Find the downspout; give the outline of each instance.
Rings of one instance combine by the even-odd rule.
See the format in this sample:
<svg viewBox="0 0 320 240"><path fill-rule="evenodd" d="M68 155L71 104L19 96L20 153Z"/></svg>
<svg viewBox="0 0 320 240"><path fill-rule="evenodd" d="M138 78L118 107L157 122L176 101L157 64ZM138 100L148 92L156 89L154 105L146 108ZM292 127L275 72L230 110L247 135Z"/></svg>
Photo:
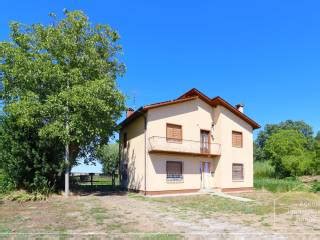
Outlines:
<svg viewBox="0 0 320 240"><path fill-rule="evenodd" d="M147 171L146 168L147 158L146 160L147 156L147 142L146 144L147 140L147 134L146 136L147 125L147 117L144 115L143 114L144 120L144 195L146 195L147 194L146 189L147 189L146 186L147 183L146 178Z"/></svg>
<svg viewBox="0 0 320 240"><path fill-rule="evenodd" d="M122 143L121 134L122 130L120 130L119 133L119 139L118 154L118 172L120 188L124 187L122 185L122 175L121 166L122 156L121 158L122 152L121 154L122 149L121 145Z"/></svg>

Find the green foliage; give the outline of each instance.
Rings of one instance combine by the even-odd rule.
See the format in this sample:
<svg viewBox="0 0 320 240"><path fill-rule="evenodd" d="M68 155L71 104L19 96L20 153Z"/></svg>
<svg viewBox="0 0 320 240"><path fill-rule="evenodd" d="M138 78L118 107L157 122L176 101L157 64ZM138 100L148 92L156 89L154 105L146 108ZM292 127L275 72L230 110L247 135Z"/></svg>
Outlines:
<svg viewBox="0 0 320 240"><path fill-rule="evenodd" d="M118 169L119 161L119 146L116 142L115 144L104 145L100 147L97 151L97 157L98 159L101 163L103 167L103 173L107 175L111 175L115 173Z"/></svg>
<svg viewBox="0 0 320 240"><path fill-rule="evenodd" d="M275 172L278 177L297 176L305 174L312 174L313 170L312 168L315 157L313 152L308 152L305 147L308 142L307 138L299 132L295 130L279 130L278 132L273 134L269 138L266 142L264 147L265 155L270 160L272 164L275 168Z"/></svg>
<svg viewBox="0 0 320 240"><path fill-rule="evenodd" d="M316 135L315 139L319 144L320 142L320 131L318 131Z"/></svg>
<svg viewBox="0 0 320 240"><path fill-rule="evenodd" d="M264 128L264 130L260 131L255 142L255 149L254 153L255 157L255 160L260 161L269 160L267 156L265 156L265 153L264 148L267 141L271 136L281 130L295 130L302 134L307 140L306 148L310 150L312 150L314 146L313 131L312 127L306 123L302 121L299 121L287 120L283 122L281 122L278 124L267 124Z"/></svg>
<svg viewBox="0 0 320 240"><path fill-rule="evenodd" d="M282 179L270 178L255 178L254 181L254 187L257 189L264 189L273 192L279 192L298 191L305 191L307 190L303 183L300 181L293 178Z"/></svg>
<svg viewBox="0 0 320 240"><path fill-rule="evenodd" d="M119 35L107 25L91 25L86 15L82 11L65 12L65 17L59 21L54 17L54 23L47 26L40 24L25 25L15 22L10 25L12 42L0 42L0 78L2 85L0 95L4 102L4 112L1 123L0 134L0 162L5 171L8 182L16 188L22 188L32 191L46 191L58 186L65 168L71 168L79 156L93 156L95 147L107 141L116 129L116 122L124 108L124 95L117 89L116 78L124 73L124 65L118 61L117 57L122 48L118 45ZM63 158L65 144L69 145L71 165L65 166Z"/></svg>
<svg viewBox="0 0 320 240"><path fill-rule="evenodd" d="M37 192L30 193L25 191L19 190L21 191L13 191L7 194L4 199L12 201L25 202L29 201L33 201L46 200L47 199L47 195Z"/></svg>
<svg viewBox="0 0 320 240"><path fill-rule="evenodd" d="M320 182L317 181L311 184L311 186L310 191L313 192L320 192Z"/></svg>
<svg viewBox="0 0 320 240"><path fill-rule="evenodd" d="M270 161L255 161L254 164L254 177L257 178L271 178L275 176L275 171L273 166L272 166Z"/></svg>

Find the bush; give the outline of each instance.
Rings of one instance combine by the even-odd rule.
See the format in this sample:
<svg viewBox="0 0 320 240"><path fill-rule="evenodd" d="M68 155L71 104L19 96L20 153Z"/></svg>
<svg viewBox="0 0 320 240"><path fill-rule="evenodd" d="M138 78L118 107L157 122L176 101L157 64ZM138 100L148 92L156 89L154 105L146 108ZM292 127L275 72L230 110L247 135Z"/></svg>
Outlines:
<svg viewBox="0 0 320 240"><path fill-rule="evenodd" d="M310 191L313 192L320 192L320 182L317 181L312 184L311 185Z"/></svg>
<svg viewBox="0 0 320 240"><path fill-rule="evenodd" d="M257 178L271 178L275 176L275 171L273 166L272 166L270 161L255 161L254 164L254 177Z"/></svg>
<svg viewBox="0 0 320 240"><path fill-rule="evenodd" d="M6 195L4 199L6 200L22 202L32 201L36 201L45 200L47 199L47 195L41 194L43 193L36 192L30 193L23 190L19 190L21 191L13 191Z"/></svg>
<svg viewBox="0 0 320 240"><path fill-rule="evenodd" d="M314 166L316 158L315 157L315 151L311 151L305 147L308 145L308 139L302 134L295 130L281 130L276 133L272 134L266 142L264 149L265 155L272 163L275 168L275 172L276 176L281 178L291 176L300 176L306 174L315 174Z"/></svg>
<svg viewBox="0 0 320 240"><path fill-rule="evenodd" d="M254 181L254 187L257 189L264 189L273 192L286 192L294 190L297 191L305 191L306 189L303 183L300 181L294 178L277 179L273 178L255 178Z"/></svg>

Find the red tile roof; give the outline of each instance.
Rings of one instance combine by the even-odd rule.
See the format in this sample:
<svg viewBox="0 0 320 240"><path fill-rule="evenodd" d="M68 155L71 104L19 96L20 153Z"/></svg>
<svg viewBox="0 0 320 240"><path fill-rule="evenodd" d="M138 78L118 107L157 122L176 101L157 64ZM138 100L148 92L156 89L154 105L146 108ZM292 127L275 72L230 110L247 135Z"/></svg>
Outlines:
<svg viewBox="0 0 320 240"><path fill-rule="evenodd" d="M220 97L218 96L214 98L211 99L207 96L198 90L194 88L193 88L176 99L162 102L155 103L143 106L138 109L131 115L119 124L121 128L123 127L144 113L149 109L175 104L199 98L210 105L214 107L220 105L226 108L230 111L249 124L255 129L260 128L260 125L229 103Z"/></svg>

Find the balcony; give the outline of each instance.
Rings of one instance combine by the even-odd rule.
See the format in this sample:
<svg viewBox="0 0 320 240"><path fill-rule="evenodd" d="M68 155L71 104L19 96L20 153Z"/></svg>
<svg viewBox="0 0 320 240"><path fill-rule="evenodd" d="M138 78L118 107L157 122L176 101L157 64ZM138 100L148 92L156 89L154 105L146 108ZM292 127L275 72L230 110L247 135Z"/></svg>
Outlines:
<svg viewBox="0 0 320 240"><path fill-rule="evenodd" d="M165 137L153 136L148 139L149 144L148 149L149 153L160 153L175 154L186 155L201 156L210 157L219 156L221 153L221 145L217 143L204 143L199 141L189 140L181 139L183 140L178 140L168 139Z"/></svg>

